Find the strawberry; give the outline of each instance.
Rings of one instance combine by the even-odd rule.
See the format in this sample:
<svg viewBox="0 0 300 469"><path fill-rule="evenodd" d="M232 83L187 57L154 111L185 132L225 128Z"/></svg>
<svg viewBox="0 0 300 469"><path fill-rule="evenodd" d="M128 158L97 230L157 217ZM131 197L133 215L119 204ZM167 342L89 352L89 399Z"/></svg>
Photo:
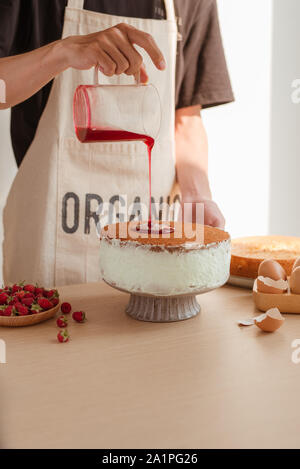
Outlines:
<svg viewBox="0 0 300 469"><path fill-rule="evenodd" d="M19 301L18 297L8 297L7 304L10 305L14 305L19 302Z"/></svg>
<svg viewBox="0 0 300 469"><path fill-rule="evenodd" d="M15 306L16 310L20 316L23 316L28 315L29 310L28 309L28 308L21 303L17 303L13 306Z"/></svg>
<svg viewBox="0 0 300 469"><path fill-rule="evenodd" d="M65 329L58 332L60 333L57 334L57 338L60 343L67 342L69 339L69 335L67 330Z"/></svg>
<svg viewBox="0 0 300 469"><path fill-rule="evenodd" d="M20 299L25 297L26 296L26 292L22 290L20 292L19 290L16 294L16 298L17 297Z"/></svg>
<svg viewBox="0 0 300 469"><path fill-rule="evenodd" d="M72 309L70 304L66 302L65 302L61 304L61 312L64 314L68 314L72 311L70 310Z"/></svg>
<svg viewBox="0 0 300 469"><path fill-rule="evenodd" d="M3 292L3 293L0 294L0 305L3 305L7 303L8 298L9 298L7 294Z"/></svg>
<svg viewBox="0 0 300 469"><path fill-rule="evenodd" d="M36 314L41 312L42 310L42 309L39 305L35 303L35 304L32 305L30 309L30 313L32 314Z"/></svg>
<svg viewBox="0 0 300 469"><path fill-rule="evenodd" d="M44 295L45 297L50 299L51 298L56 297L57 299L58 295L58 291L54 289L47 291L44 292Z"/></svg>
<svg viewBox="0 0 300 469"><path fill-rule="evenodd" d="M58 317L56 323L59 328L63 328L67 327L68 323L68 321L66 317L62 315Z"/></svg>
<svg viewBox="0 0 300 469"><path fill-rule="evenodd" d="M19 284L14 284L11 288L12 293L16 293L22 290L22 286L18 285Z"/></svg>
<svg viewBox="0 0 300 469"><path fill-rule="evenodd" d="M7 306L2 312L2 316L12 316L17 315L14 306Z"/></svg>
<svg viewBox="0 0 300 469"><path fill-rule="evenodd" d="M39 293L40 294L35 295L35 299L38 300L39 298L43 298L43 294Z"/></svg>
<svg viewBox="0 0 300 469"><path fill-rule="evenodd" d="M43 310L48 310L52 308L53 307L51 302L46 298L39 298L37 302L38 302L38 304L42 309Z"/></svg>
<svg viewBox="0 0 300 469"><path fill-rule="evenodd" d="M27 284L29 285L25 285L23 288L23 290L34 294L35 292L35 286L31 284Z"/></svg>
<svg viewBox="0 0 300 469"><path fill-rule="evenodd" d="M24 292L24 296L23 294L22 297L27 298L33 298L36 296L32 293L28 292Z"/></svg>
<svg viewBox="0 0 300 469"><path fill-rule="evenodd" d="M26 306L29 307L33 304L34 300L35 299L31 297L29 298L23 298L21 299L21 303Z"/></svg>
<svg viewBox="0 0 300 469"><path fill-rule="evenodd" d="M43 296L44 292L44 289L39 287L36 287L35 290L35 296Z"/></svg>
<svg viewBox="0 0 300 469"><path fill-rule="evenodd" d="M53 307L57 306L59 302L59 298L53 298L49 301L51 301Z"/></svg>
<svg viewBox="0 0 300 469"><path fill-rule="evenodd" d="M84 312L82 311L77 311L79 312L74 312L72 315L73 320L77 322L81 323L85 322L86 318L86 316Z"/></svg>

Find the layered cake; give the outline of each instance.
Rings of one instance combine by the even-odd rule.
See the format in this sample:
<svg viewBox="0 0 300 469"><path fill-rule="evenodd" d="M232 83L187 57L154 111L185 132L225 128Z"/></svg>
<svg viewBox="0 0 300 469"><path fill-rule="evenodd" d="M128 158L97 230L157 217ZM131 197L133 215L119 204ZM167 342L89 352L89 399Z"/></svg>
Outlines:
<svg viewBox="0 0 300 469"><path fill-rule="evenodd" d="M156 296L173 296L185 294L191 294L200 290L209 290L222 286L228 280L230 265L230 238L229 234L221 230L207 226L177 222L169 222L165 225L159 222L153 223L150 233L142 228L148 223L132 222L105 226L101 232L100 251L100 264L102 277L108 283L115 287L134 293L139 293Z"/></svg>
<svg viewBox="0 0 300 469"><path fill-rule="evenodd" d="M288 236L277 236L258 236L239 238L232 240L232 254L230 271L232 276L254 279L258 276L258 269L261 262L266 259L273 259L280 263L288 275L290 275L295 259L300 256L300 238Z"/></svg>

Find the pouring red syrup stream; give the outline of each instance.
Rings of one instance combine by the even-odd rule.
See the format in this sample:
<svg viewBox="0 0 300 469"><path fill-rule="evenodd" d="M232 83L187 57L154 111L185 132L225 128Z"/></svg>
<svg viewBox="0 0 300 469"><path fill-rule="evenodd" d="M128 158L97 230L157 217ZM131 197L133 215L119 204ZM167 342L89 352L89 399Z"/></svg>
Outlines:
<svg viewBox="0 0 300 469"><path fill-rule="evenodd" d="M155 142L153 138L143 134L139 134L122 130L117 130L111 129L111 130L81 127L77 127L76 132L78 139L83 143L110 141L142 141L146 144L148 153L149 175L149 209L148 226L144 226L138 225L136 228L137 231L150 234L153 233L160 234L173 232L174 228L161 226L156 231L152 223L151 216L151 162L152 150Z"/></svg>

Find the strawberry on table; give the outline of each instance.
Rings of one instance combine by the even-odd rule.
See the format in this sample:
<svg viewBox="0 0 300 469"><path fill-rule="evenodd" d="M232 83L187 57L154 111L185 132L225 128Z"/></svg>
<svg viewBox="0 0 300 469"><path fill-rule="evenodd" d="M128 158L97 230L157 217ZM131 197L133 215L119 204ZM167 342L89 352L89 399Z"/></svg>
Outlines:
<svg viewBox="0 0 300 469"><path fill-rule="evenodd" d="M81 323L85 322L86 318L86 316L85 312L81 311L76 311L78 312L74 312L72 315L73 320L77 322Z"/></svg>
<svg viewBox="0 0 300 469"><path fill-rule="evenodd" d="M70 336L69 335L67 330L65 329L62 330L58 332L60 333L57 334L57 338L60 343L66 342L68 341Z"/></svg>
<svg viewBox="0 0 300 469"><path fill-rule="evenodd" d="M61 304L61 312L64 314L68 314L70 313L72 309L70 303L65 302Z"/></svg>
<svg viewBox="0 0 300 469"><path fill-rule="evenodd" d="M56 322L58 327L61 328L63 328L67 327L68 323L68 319L64 316L62 315L58 317Z"/></svg>

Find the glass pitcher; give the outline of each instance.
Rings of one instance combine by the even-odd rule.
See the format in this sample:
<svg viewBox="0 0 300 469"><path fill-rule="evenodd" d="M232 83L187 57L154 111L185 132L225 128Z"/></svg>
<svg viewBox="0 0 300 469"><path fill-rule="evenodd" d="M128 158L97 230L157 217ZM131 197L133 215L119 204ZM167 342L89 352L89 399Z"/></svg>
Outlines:
<svg viewBox="0 0 300 469"><path fill-rule="evenodd" d="M108 141L119 141L144 140L149 137L153 140L156 138L159 132L161 121L161 107L160 98L157 89L151 84L140 84L139 80L131 85L103 85L98 83L98 70L95 69L94 80L94 85L79 85L74 93L73 111L74 123L76 134L79 140L84 143Z"/></svg>

